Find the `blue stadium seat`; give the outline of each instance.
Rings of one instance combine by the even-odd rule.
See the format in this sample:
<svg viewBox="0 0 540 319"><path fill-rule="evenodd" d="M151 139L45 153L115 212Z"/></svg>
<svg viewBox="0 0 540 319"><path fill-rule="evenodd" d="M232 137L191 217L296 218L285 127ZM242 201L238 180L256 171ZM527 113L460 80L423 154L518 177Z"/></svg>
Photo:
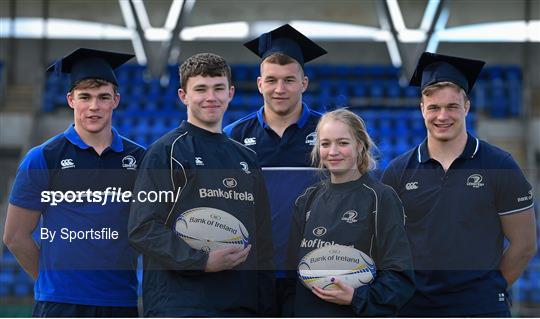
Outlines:
<svg viewBox="0 0 540 319"><path fill-rule="evenodd" d="M320 93L318 98L320 106L320 109L325 111L329 110L332 106L333 104L333 100L330 91L329 87L321 87Z"/></svg>
<svg viewBox="0 0 540 319"><path fill-rule="evenodd" d="M375 81L371 81L368 85L368 89L370 97L378 99L384 97L384 82L380 80L373 80Z"/></svg>
<svg viewBox="0 0 540 319"><path fill-rule="evenodd" d="M122 111L127 112L133 114L135 114L142 111L144 107L143 104L143 100L139 98L131 97L127 97L125 98L121 98L121 101L119 107L116 111Z"/></svg>
<svg viewBox="0 0 540 319"><path fill-rule="evenodd" d="M472 135L476 136L476 132L477 114L473 112L469 112L469 113L466 119L466 125L467 129Z"/></svg>
<svg viewBox="0 0 540 319"><path fill-rule="evenodd" d="M528 300L532 302L532 303L539 304L540 302L540 270L536 269L538 270L530 270L529 273L529 282L531 285L529 290L530 294L529 293L530 299Z"/></svg>
<svg viewBox="0 0 540 319"><path fill-rule="evenodd" d="M302 97L302 101L307 104L310 108L314 110L318 110L320 107L318 99L316 98L314 94L310 93L304 93Z"/></svg>
<svg viewBox="0 0 540 319"><path fill-rule="evenodd" d="M409 120L409 113L411 113L411 111L398 111L394 113L393 123L394 121L394 132L396 136L401 137L408 137L411 131Z"/></svg>
<svg viewBox="0 0 540 319"><path fill-rule="evenodd" d="M160 83L159 79L153 79L148 82L146 86L147 87L146 94L146 99L149 100L159 100L163 95L163 91L164 91Z"/></svg>
<svg viewBox="0 0 540 319"><path fill-rule="evenodd" d="M518 287L517 291L518 292L514 294L513 293L512 298L514 302L522 302L529 298L528 293L529 293L528 289L528 285L529 285L528 279L525 278L526 272L524 272L522 276L517 279L516 281L513 285L513 287Z"/></svg>
<svg viewBox="0 0 540 319"><path fill-rule="evenodd" d="M420 97L420 89L416 87L408 86L406 86L403 90L404 97L409 98L415 98L419 99Z"/></svg>
<svg viewBox="0 0 540 319"><path fill-rule="evenodd" d="M505 72L506 78L507 87L509 98L508 104L509 106L509 115L513 117L521 115L522 105L522 81L521 72L518 67L508 67Z"/></svg>
<svg viewBox="0 0 540 319"><path fill-rule="evenodd" d="M163 116L157 116L151 124L152 125L151 132L153 135L153 140L155 140L166 133L169 129L168 123L166 123L165 119L167 118Z"/></svg>
<svg viewBox="0 0 540 319"><path fill-rule="evenodd" d="M148 141L146 140L152 139L149 136L151 132L151 126L149 122L149 119L145 117L140 117L135 125L132 129L132 130L137 136L137 140L135 141L143 143L148 146Z"/></svg>
<svg viewBox="0 0 540 319"><path fill-rule="evenodd" d="M399 97L419 99L419 89L414 87L400 87L398 81L399 69L389 65L344 65L308 65L304 71L310 78L315 95L306 98L314 108L321 110L332 109L338 106L350 105L351 101L357 101L363 104L354 106L366 106L363 100L351 100L351 98L371 97L375 99L389 98L376 104L397 103ZM127 109L131 112L148 111L174 110L180 104L177 97L177 90L179 86L178 69L176 65L168 65L169 79L168 85L161 87L159 80L148 78L145 66L132 63L121 66L117 71L122 97L122 109ZM473 108L481 109L486 106L489 113L496 117L516 116L520 114L522 105L521 88L521 72L518 66L492 66L484 69L472 94ZM69 80L67 76L59 77L51 74L46 78L43 99L43 111L50 111L58 107L66 107L65 94L69 87ZM242 107L253 110L263 102L258 92L236 90L238 97L231 102L232 107ZM259 74L259 64L240 64L232 66L235 80L253 81ZM146 108L142 101L150 102ZM370 107L379 106L372 103Z"/></svg>
<svg viewBox="0 0 540 319"><path fill-rule="evenodd" d="M426 130L423 118L421 112L419 108L415 108L410 112L409 117L409 129L411 130L410 134L417 136L423 136L426 134Z"/></svg>
<svg viewBox="0 0 540 319"><path fill-rule="evenodd" d="M177 119L177 118L172 117L168 117L165 119L165 123L169 131L179 126L181 122L182 121ZM185 113L186 112L182 113L185 114Z"/></svg>
<svg viewBox="0 0 540 319"><path fill-rule="evenodd" d="M398 80L394 79L395 80L389 80L385 81L386 91L386 97L391 98L399 98L401 95L401 87Z"/></svg>
<svg viewBox="0 0 540 319"><path fill-rule="evenodd" d="M391 157L392 150L393 148L392 141L390 136L381 135L377 144L377 145L382 157Z"/></svg>
<svg viewBox="0 0 540 319"><path fill-rule="evenodd" d="M381 80L385 79L386 71L386 67L381 65L372 65L365 69L366 75L371 79Z"/></svg>
<svg viewBox="0 0 540 319"><path fill-rule="evenodd" d="M349 101L349 82L344 80L336 80L332 82L334 102L335 103L333 103L336 108L349 106L348 105Z"/></svg>
<svg viewBox="0 0 540 319"><path fill-rule="evenodd" d="M362 118L367 128L374 127L376 126L376 120L378 117L378 112L376 111L371 110L367 109L353 109L354 114L355 113Z"/></svg>
<svg viewBox="0 0 540 319"><path fill-rule="evenodd" d="M14 295L20 297L28 296L29 294L30 296L33 291L33 286L27 283L18 283L13 286Z"/></svg>
<svg viewBox="0 0 540 319"><path fill-rule="evenodd" d="M304 67L304 74L308 77L310 81L312 81L316 80L316 72L315 68L310 65L308 65Z"/></svg>
<svg viewBox="0 0 540 319"><path fill-rule="evenodd" d="M352 93L353 97L362 98L366 97L367 93L367 90L364 82L362 81L350 81L350 85L352 88Z"/></svg>
<svg viewBox="0 0 540 319"><path fill-rule="evenodd" d="M156 112L159 110L159 106L161 106L161 105L158 100L147 99L145 103L141 104L143 105L143 109L145 112L152 113Z"/></svg>
<svg viewBox="0 0 540 319"><path fill-rule="evenodd" d="M479 80L475 84L472 92L470 97L471 99L471 108L475 109L478 111L484 110L488 108L488 88L487 81L483 80Z"/></svg>
<svg viewBox="0 0 540 319"><path fill-rule="evenodd" d="M351 76L356 79L362 79L366 77L366 74L369 72L366 72L367 67L363 65L353 65L355 66L351 66Z"/></svg>
<svg viewBox="0 0 540 319"><path fill-rule="evenodd" d="M230 103L229 104L229 109L233 108L234 109L246 108L245 105L247 99L248 98L244 97L245 93L241 91L237 91L239 92L235 92L234 96Z"/></svg>
<svg viewBox="0 0 540 319"><path fill-rule="evenodd" d="M146 90L146 85L142 82L133 82L131 86L131 97L134 99L141 100L145 98Z"/></svg>
<svg viewBox="0 0 540 319"><path fill-rule="evenodd" d="M491 101L490 106L491 108L490 113L492 117L498 118L502 118L508 116L508 105L507 96L505 91L506 89L505 84L502 77L493 77L491 83Z"/></svg>
<svg viewBox="0 0 540 319"><path fill-rule="evenodd" d="M225 113L223 121L223 127L229 124L234 122L250 113L252 113L246 110L234 110L228 109Z"/></svg>
<svg viewBox="0 0 540 319"><path fill-rule="evenodd" d="M419 145L424 141L426 136L425 137L425 133L424 136L418 135L413 136L411 139L411 148Z"/></svg>
<svg viewBox="0 0 540 319"><path fill-rule="evenodd" d="M400 70L401 69L396 67L389 65L391 66L386 66L386 75L388 79L395 79L399 78Z"/></svg>
<svg viewBox="0 0 540 319"><path fill-rule="evenodd" d="M248 81L253 80L250 76L250 66L248 65L241 64L231 65L231 71L232 75L233 83L236 83L236 81Z"/></svg>
<svg viewBox="0 0 540 319"><path fill-rule="evenodd" d="M406 152L415 146L410 144L407 136L399 136L399 134L396 138L396 142L393 146L393 154L392 158L396 157Z"/></svg>
<svg viewBox="0 0 540 319"><path fill-rule="evenodd" d="M262 95L257 92L253 92L255 93L250 93L245 95L244 98L244 108L247 110L251 110L253 111L259 109L264 103Z"/></svg>
<svg viewBox="0 0 540 319"><path fill-rule="evenodd" d="M15 282L15 277L13 269L10 264L4 264L3 263L2 268L6 267L0 272L0 284L3 285L10 285Z"/></svg>
<svg viewBox="0 0 540 319"><path fill-rule="evenodd" d="M332 66L328 65L318 65L318 72L320 77L323 78L327 78L333 75L333 70Z"/></svg>
<svg viewBox="0 0 540 319"><path fill-rule="evenodd" d="M379 111L378 114L378 125L379 131L382 137L390 137L394 135L394 129L392 112L390 111Z"/></svg>

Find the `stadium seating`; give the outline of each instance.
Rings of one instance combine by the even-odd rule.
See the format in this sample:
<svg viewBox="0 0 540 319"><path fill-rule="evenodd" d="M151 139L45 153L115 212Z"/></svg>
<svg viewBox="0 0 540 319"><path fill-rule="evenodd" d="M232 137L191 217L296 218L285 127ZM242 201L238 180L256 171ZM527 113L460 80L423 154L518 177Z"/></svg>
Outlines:
<svg viewBox="0 0 540 319"><path fill-rule="evenodd" d="M486 114L494 118L506 118L520 116L522 107L522 77L521 70L516 66L490 66L483 69L471 95L472 106Z"/></svg>
<svg viewBox="0 0 540 319"><path fill-rule="evenodd" d="M18 264L14 256L4 247L2 253L0 256L0 298L8 296L27 296L33 294L33 281Z"/></svg>
<svg viewBox="0 0 540 319"><path fill-rule="evenodd" d="M392 158L422 141L425 136L425 130L418 107L419 88L401 87L398 81L399 69L390 66L378 65L363 66L359 65L311 65L306 67L305 72L310 78L309 90L304 94L304 100L313 108L321 112L347 106L366 120L367 127L375 142L382 145L380 167L384 168ZM185 109L179 101L177 95L179 83L177 66L168 66L169 84L162 86L159 80L146 77L145 66L134 64L127 64L120 67L117 72L121 96L120 107L115 111L114 124L121 133L143 145L148 145L179 123L172 123L171 118L180 121L185 118ZM521 73L519 68L512 66L495 66L485 68L471 96L472 108L468 127L474 131L475 116L476 112L496 117L510 117L519 115L521 107ZM259 108L264 101L253 83L259 72L258 65L239 64L232 67L233 78L236 82L236 92L222 123L226 125ZM46 80L43 101L43 111L51 111L58 107L65 107L65 96L69 83L67 78L50 75Z"/></svg>

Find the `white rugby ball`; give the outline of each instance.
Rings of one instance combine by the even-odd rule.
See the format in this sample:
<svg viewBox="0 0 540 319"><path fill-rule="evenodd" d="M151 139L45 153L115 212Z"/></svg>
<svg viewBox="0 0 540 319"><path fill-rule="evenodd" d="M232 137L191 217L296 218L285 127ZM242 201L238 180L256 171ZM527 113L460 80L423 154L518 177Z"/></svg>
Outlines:
<svg viewBox="0 0 540 319"><path fill-rule="evenodd" d="M197 250L202 250L208 252L221 248L234 246L243 248L247 247L249 240L249 234L242 222L232 215L222 210L208 207L197 207L189 210L183 213L177 218L175 226L175 231L179 237L183 239L189 246Z"/></svg>
<svg viewBox="0 0 540 319"><path fill-rule="evenodd" d="M314 286L324 289L333 289L337 287L330 281L334 277L354 288L371 283L374 279L376 275L376 269L375 264L369 256L359 250L352 247L340 245L329 245L313 250L304 256L299 263L298 268L298 275L302 283L310 290Z"/></svg>

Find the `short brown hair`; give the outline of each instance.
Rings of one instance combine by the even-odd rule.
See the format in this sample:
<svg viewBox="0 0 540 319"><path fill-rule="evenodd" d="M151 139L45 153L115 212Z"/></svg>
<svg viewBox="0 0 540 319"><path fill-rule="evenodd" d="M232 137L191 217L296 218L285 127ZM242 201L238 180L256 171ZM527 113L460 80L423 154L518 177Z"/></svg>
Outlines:
<svg viewBox="0 0 540 319"><path fill-rule="evenodd" d="M281 65L285 65L293 63L295 63L299 65L302 72L302 77L304 72L303 66L294 59L287 55L282 53L277 52L272 54L267 57L261 62L261 67L263 63L268 63Z"/></svg>
<svg viewBox="0 0 540 319"><path fill-rule="evenodd" d="M324 168L319 154L320 142L320 131L323 125L332 120L341 122L347 125L353 137L358 145L358 161L357 166L358 170L362 175L368 171L376 168L376 162L372 153L372 151L375 147L368 133L363 119L354 113L344 108L342 108L327 113L322 116L317 126L316 131L317 136L315 145L312 150L311 157L313 164L319 168Z"/></svg>
<svg viewBox="0 0 540 319"><path fill-rule="evenodd" d="M227 78L229 86L231 86L231 69L224 58L218 55L210 53L200 53L190 57L183 62L179 68L180 84L182 88L186 89L188 80L190 77L194 77L199 75L204 76L216 77L223 76Z"/></svg>
<svg viewBox="0 0 540 319"><path fill-rule="evenodd" d="M111 84L113 86L113 90L114 94L118 94L118 86L114 84L104 80L96 78L88 78L90 79L85 79L78 81L70 88L69 93L71 93L76 89L88 89L97 88Z"/></svg>
<svg viewBox="0 0 540 319"><path fill-rule="evenodd" d="M274 53L270 55L263 60L263 63L266 62L275 64L284 65L292 63L298 63L296 60L287 55L277 52L279 53Z"/></svg>
<svg viewBox="0 0 540 319"><path fill-rule="evenodd" d="M422 97L421 98L423 103L423 97L426 96L430 96L434 92L440 89L447 88L445 87L450 87L455 89L461 93L462 93L465 102L466 102L470 99L465 91L465 90L456 84L452 82L446 81L442 81L444 82L438 82L430 85L423 89L421 93Z"/></svg>

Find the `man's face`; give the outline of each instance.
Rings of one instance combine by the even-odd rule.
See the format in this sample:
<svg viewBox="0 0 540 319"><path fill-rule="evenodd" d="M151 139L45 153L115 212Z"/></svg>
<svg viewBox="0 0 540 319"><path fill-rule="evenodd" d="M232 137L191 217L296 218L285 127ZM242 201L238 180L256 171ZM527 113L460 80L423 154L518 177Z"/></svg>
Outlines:
<svg viewBox="0 0 540 319"><path fill-rule="evenodd" d="M229 85L226 76L211 77L198 75L199 76L190 77L187 82L187 86L178 90L178 94L182 102L186 105L188 112L188 122L205 129L213 131L221 129L221 125L224 113L233 97L234 93L234 87Z"/></svg>
<svg viewBox="0 0 540 319"><path fill-rule="evenodd" d="M105 130L110 130L113 110L118 106L120 99L120 94L115 94L113 84L108 84L93 88L76 88L66 95L69 106L74 110L74 120L76 128L89 133L99 133Z"/></svg>
<svg viewBox="0 0 540 319"><path fill-rule="evenodd" d="M423 95L423 101L421 104L422 113L429 137L439 141L444 142L453 140L466 131L465 119L470 107L470 102L465 100L464 94L454 87L443 87L432 92L430 96Z"/></svg>
<svg viewBox="0 0 540 319"><path fill-rule="evenodd" d="M308 78L304 76L300 65L297 62L284 65L275 64L273 63L263 62L261 65L261 76L257 78L257 83L259 91L263 96L265 108L265 111L269 111L281 116L285 116L295 111L297 107L301 107L302 93L307 89L308 83Z"/></svg>

